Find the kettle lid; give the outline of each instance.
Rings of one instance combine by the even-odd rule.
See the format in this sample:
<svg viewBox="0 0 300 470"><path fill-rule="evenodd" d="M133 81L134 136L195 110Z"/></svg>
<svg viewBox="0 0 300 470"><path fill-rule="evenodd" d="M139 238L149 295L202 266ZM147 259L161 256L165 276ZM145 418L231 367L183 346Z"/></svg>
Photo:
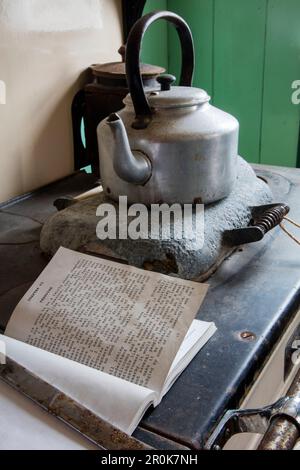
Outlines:
<svg viewBox="0 0 300 470"><path fill-rule="evenodd" d="M210 101L210 97L205 90L193 87L175 86L169 90L165 90L153 89L146 92L146 94L150 107L154 109L167 109L182 108L194 106L202 104ZM132 100L130 94L125 98L124 103L126 105L132 105Z"/></svg>
<svg viewBox="0 0 300 470"><path fill-rule="evenodd" d="M193 87L176 86L167 91L150 91L147 96L149 101L150 106L153 108L160 108L164 109L171 108L180 108L193 106L197 105L202 104L209 101L210 97L205 90Z"/></svg>

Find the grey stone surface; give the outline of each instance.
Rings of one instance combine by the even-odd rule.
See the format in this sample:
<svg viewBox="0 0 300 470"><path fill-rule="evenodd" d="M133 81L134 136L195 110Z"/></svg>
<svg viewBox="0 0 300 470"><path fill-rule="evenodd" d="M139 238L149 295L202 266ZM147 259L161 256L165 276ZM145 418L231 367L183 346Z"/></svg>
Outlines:
<svg viewBox="0 0 300 470"><path fill-rule="evenodd" d="M272 202L272 194L267 184L258 178L252 169L241 157L238 163L238 177L234 188L230 196L223 200L205 207L204 245L200 249L197 240L189 238L162 240L110 240L100 241L96 234L96 227L100 219L96 214L97 207L101 204L108 202L115 205L117 210L117 205L101 194L79 202L72 206L52 216L44 225L41 235L41 248L45 253L53 255L61 245L71 249L85 251L127 261L131 265L174 274L187 279L201 279L207 276L233 248L224 244L223 235L225 230L247 226L251 218L250 207L265 204Z"/></svg>

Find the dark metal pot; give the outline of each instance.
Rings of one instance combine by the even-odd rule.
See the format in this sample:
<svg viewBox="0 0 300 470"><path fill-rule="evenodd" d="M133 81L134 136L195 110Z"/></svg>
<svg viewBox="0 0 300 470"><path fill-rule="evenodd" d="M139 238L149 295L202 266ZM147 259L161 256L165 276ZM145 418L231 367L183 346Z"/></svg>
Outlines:
<svg viewBox="0 0 300 470"><path fill-rule="evenodd" d="M125 65L124 60L125 52L125 48L123 45L119 51L124 61L102 64L95 64L90 67L92 77L90 82L81 90L77 94L74 99L72 108L75 161L75 168L78 169L91 164L93 173L99 176L99 159L97 137L97 127L100 122L112 113L118 111L124 107L123 101L129 91L127 85ZM141 70L143 83L146 88L152 88L157 86L156 77L166 71L162 67L145 64L141 64ZM84 122L86 146L83 145L82 138L82 118Z"/></svg>

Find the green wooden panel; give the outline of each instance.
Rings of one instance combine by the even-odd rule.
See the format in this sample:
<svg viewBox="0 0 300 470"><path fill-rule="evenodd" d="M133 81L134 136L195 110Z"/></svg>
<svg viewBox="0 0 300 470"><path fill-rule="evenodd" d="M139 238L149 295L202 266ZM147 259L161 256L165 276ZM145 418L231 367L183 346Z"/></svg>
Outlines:
<svg viewBox="0 0 300 470"><path fill-rule="evenodd" d="M297 161L297 167L300 167L300 119L299 122L299 128L298 143Z"/></svg>
<svg viewBox="0 0 300 470"><path fill-rule="evenodd" d="M176 12L187 20L192 30L195 42L196 58L195 85L205 89L211 94L213 104L235 115L240 122L240 152L248 161L291 166L296 166L298 148L298 165L300 166L299 145L298 147L300 105L291 104L292 82L300 78L300 0L148 0L145 12L157 9L166 9ZM144 61L162 65L179 78L181 59L180 48L176 32L164 22L158 22L147 35L143 55Z"/></svg>
<svg viewBox="0 0 300 470"><path fill-rule="evenodd" d="M266 53L263 105L263 115L261 149L261 162L267 164L277 164L285 166L296 166L299 130L300 105L292 104L291 100L292 90L291 85L294 80L300 80L300 0L269 0L268 7Z"/></svg>
<svg viewBox="0 0 300 470"><path fill-rule="evenodd" d="M235 116L240 121L240 143L239 150L241 155L250 162L260 162L260 141L262 106L262 97L264 66L264 51L266 24L266 0L253 0L249 1L239 0L215 0L214 50L214 104Z"/></svg>
<svg viewBox="0 0 300 470"><path fill-rule="evenodd" d="M168 29L166 21L158 21L157 23L153 24L147 32L146 32L143 44L142 58L143 62L151 64L159 65L167 69L168 67ZM145 14L155 10L167 10L167 0L148 0L145 6L144 13Z"/></svg>
<svg viewBox="0 0 300 470"><path fill-rule="evenodd" d="M213 72L213 14L214 0L189 0L185 1L179 0L168 0L168 9L182 16L187 22L191 28L193 34L195 45L196 66L194 80L194 85L205 89L210 94L212 94ZM181 58L180 46L176 31L172 25L169 28L169 70L178 77L180 76Z"/></svg>

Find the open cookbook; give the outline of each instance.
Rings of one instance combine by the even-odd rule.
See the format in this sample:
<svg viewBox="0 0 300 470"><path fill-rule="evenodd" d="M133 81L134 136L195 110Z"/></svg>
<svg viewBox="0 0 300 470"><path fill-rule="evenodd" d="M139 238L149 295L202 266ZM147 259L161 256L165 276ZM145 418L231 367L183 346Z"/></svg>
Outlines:
<svg viewBox="0 0 300 470"><path fill-rule="evenodd" d="M148 407L152 405L157 406L177 378L197 353L215 332L215 324L194 320L208 289L206 285L139 269L134 267L60 248L48 265L17 306L9 322L4 335L0 338L5 344L8 356L118 428L130 434L134 431Z"/></svg>

